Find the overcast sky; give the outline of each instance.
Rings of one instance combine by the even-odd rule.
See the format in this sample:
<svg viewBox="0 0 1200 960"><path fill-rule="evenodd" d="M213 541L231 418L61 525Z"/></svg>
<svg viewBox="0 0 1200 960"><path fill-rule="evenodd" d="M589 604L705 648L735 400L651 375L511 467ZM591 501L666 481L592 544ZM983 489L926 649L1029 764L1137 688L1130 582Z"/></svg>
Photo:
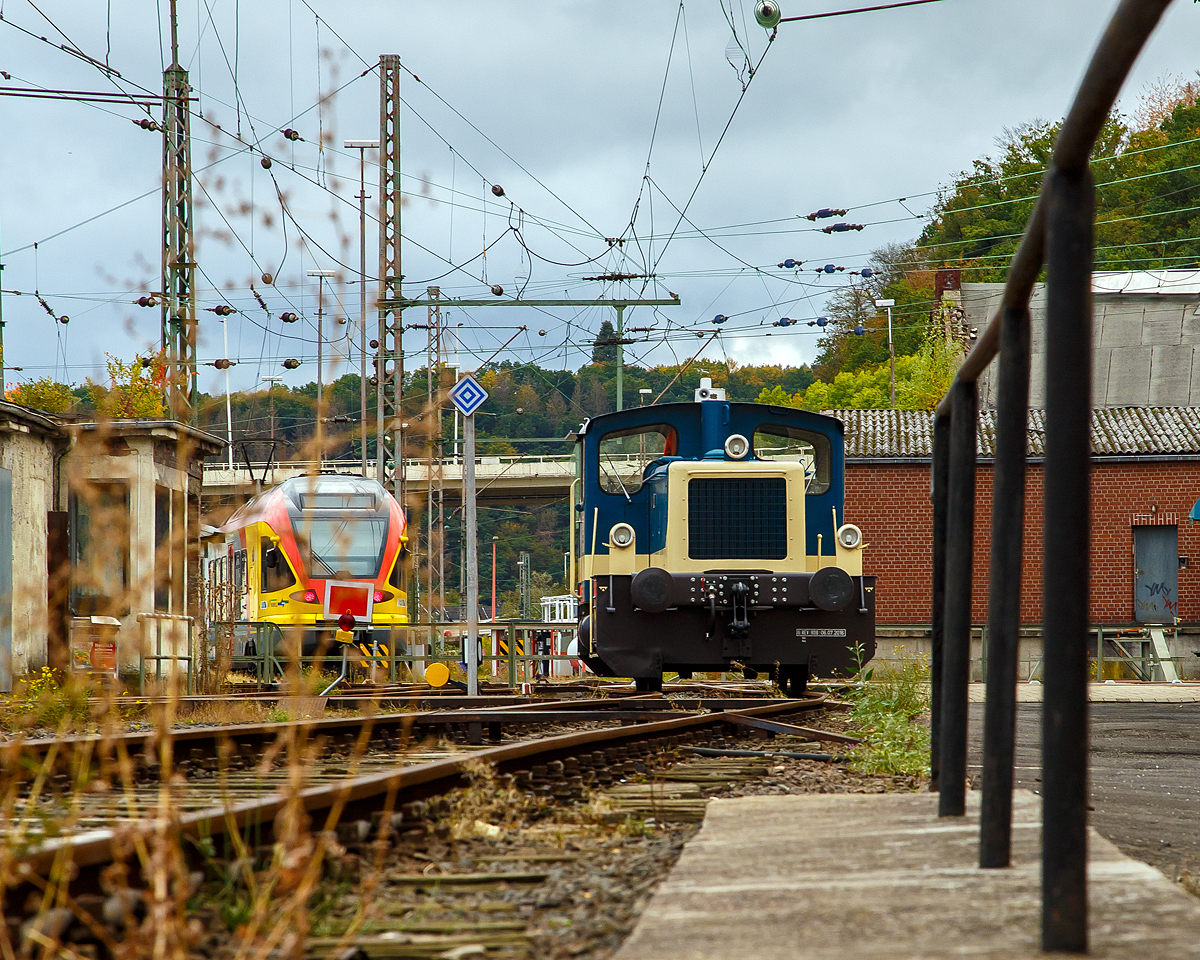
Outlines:
<svg viewBox="0 0 1200 960"><path fill-rule="evenodd" d="M1062 114L1114 4L1092 0L948 0L917 7L782 25L773 45L754 23L750 0L579 0L399 0L179 0L180 58L197 93L193 119L199 306L234 305L228 324L234 388L253 388L291 357L303 362L286 383L315 380L317 287L308 269L338 270L326 300L327 352L358 351L358 157L342 140L378 138L379 82L373 67L381 53L399 53L408 71L403 81L404 294L414 297L436 282L446 297L488 297L491 283L533 299L679 294L681 306L627 311L631 328L630 362L673 362L694 354L715 313L731 317L704 357L797 364L816 355L815 328L772 328L781 316L807 320L821 314L824 297L885 242L915 238L938 188L994 146L1005 127ZM159 287L161 135L137 127L138 107L0 97L0 223L7 378L102 379L105 353L126 359L158 348L160 313L131 303ZM97 91L159 91L169 40L166 0L38 0L0 0L0 66L8 86ZM511 358L577 368L608 309L451 309L445 321L462 332L462 367L472 368L526 324L509 348ZM1145 83L1167 72L1190 77L1200 65L1200 6L1178 0L1143 54L1121 102L1130 111ZM826 236L802 216L823 206L844 207L865 230ZM222 325L212 312L200 312L201 361L223 356ZM785 16L849 7L825 0L782 0ZM606 272L655 273L655 280L618 286L583 279ZM367 233L367 275L375 279L378 230L373 207ZM121 73L117 83L58 45L71 45ZM368 151L368 205L377 203L377 169ZM223 390L223 376L204 366L201 388ZM31 294L36 290L70 324L58 325ZM424 351L424 330L405 334L406 351ZM847 272L820 278L812 269L829 262ZM761 65L750 84L742 48ZM774 266L788 256L805 262L797 272ZM277 317L286 310L304 318L286 327ZM292 144L279 134L287 126L304 138ZM425 323L424 311L412 310L405 323Z"/></svg>

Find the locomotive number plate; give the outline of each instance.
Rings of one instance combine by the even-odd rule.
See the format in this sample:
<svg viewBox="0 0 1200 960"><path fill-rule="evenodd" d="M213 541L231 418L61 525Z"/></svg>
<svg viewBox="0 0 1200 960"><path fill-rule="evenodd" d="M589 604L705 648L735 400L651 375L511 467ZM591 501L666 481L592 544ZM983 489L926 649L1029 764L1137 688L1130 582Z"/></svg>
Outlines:
<svg viewBox="0 0 1200 960"><path fill-rule="evenodd" d="M847 636L847 630L844 628L796 628L796 637L809 638L843 638Z"/></svg>

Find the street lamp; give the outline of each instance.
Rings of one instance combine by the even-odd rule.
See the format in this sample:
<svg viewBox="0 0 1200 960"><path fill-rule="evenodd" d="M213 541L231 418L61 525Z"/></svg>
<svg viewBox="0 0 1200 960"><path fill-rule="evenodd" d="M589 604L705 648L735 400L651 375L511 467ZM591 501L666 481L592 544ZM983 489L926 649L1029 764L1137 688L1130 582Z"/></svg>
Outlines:
<svg viewBox="0 0 1200 960"><path fill-rule="evenodd" d="M367 365L366 286L367 282L365 245L366 215L365 201L368 197L365 193L365 149L379 149L380 144L379 140L344 140L345 149L358 149L360 153L360 191L357 196L360 208L360 405L360 419L361 453L363 477L367 476Z"/></svg>
<svg viewBox="0 0 1200 960"><path fill-rule="evenodd" d="M323 396L323 279L336 277L337 271L331 270L309 269L306 274L310 277L317 277L319 282L317 321L317 348L318 352L317 361L318 366L317 379L317 389L318 417L320 417Z"/></svg>
<svg viewBox="0 0 1200 960"><path fill-rule="evenodd" d="M877 299L873 302L877 309L886 308L888 317L888 340L890 364L890 405L894 409L896 405L895 390L895 361L892 331L892 309L895 305L895 299Z"/></svg>

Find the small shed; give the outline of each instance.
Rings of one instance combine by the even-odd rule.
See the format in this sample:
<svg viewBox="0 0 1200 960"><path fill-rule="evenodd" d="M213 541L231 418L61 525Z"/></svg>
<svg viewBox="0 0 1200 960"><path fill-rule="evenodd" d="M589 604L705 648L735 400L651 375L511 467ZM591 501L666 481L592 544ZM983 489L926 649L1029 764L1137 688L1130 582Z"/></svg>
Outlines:
<svg viewBox="0 0 1200 960"><path fill-rule="evenodd" d="M67 514L69 531L70 587L67 600L74 643L81 633L86 636L103 617L120 620L116 665L121 672L137 672L149 623L157 619L180 623L199 608L194 595L199 573L200 496L203 458L222 452L225 443L215 436L178 422L162 420L116 420L65 425L71 439L58 506Z"/></svg>
<svg viewBox="0 0 1200 960"><path fill-rule="evenodd" d="M47 636L51 632L50 599L53 589L47 552L65 535L65 526L53 512L57 494L57 462L67 443L55 418L15 404L0 401L0 691L11 691L13 677L47 665Z"/></svg>

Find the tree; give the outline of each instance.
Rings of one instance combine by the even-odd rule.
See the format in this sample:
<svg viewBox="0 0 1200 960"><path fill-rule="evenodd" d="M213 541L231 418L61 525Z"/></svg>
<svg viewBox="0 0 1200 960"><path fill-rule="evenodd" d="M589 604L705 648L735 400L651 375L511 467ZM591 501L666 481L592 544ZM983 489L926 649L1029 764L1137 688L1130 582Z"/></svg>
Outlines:
<svg viewBox="0 0 1200 960"><path fill-rule="evenodd" d="M813 371L819 379L830 382L843 370L852 370L882 362L888 358L887 317L873 306L876 299L893 299L893 340L896 356L914 353L920 346L934 292L934 273L918 262L921 256L911 244L892 243L874 250L867 263L871 274L856 283L838 290L828 301L827 308L830 325L819 343L821 349ZM864 330L863 335L853 332L860 324Z"/></svg>
<svg viewBox="0 0 1200 960"><path fill-rule="evenodd" d="M615 363L617 356L617 340L616 333L611 321L605 319L602 323L593 344L592 359L593 364Z"/></svg>
<svg viewBox="0 0 1200 960"><path fill-rule="evenodd" d="M72 391L72 387L55 381L46 376L17 386L6 392L5 397L8 401L52 414L64 413L76 403L76 398Z"/></svg>
<svg viewBox="0 0 1200 960"><path fill-rule="evenodd" d="M114 419L147 418L158 418L165 415L163 400L166 381L166 367L160 358L154 358L149 365L144 365L139 359L128 364L106 353L106 365L110 385L106 387L90 383L98 412L103 416Z"/></svg>
<svg viewBox="0 0 1200 960"><path fill-rule="evenodd" d="M1200 83L1180 80L1168 76L1149 85L1130 120L1113 114L1103 127L1092 154L1091 172L1096 183L1096 269L1129 270L1190 266L1200 258L1195 199L1200 183ZM1002 282L1031 211L1061 125L1036 120L1005 132L998 140L999 154L978 159L941 192L918 242L921 266L952 266L963 270L965 280Z"/></svg>

